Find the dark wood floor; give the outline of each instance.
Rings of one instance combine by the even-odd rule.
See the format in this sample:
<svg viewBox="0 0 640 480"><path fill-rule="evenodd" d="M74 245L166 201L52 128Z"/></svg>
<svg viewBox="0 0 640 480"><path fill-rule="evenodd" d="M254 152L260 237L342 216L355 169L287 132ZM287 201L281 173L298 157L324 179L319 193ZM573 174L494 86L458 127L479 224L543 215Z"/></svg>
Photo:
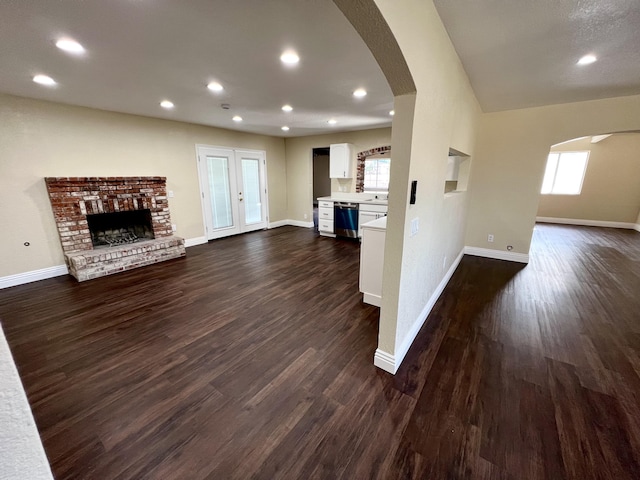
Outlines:
<svg viewBox="0 0 640 480"><path fill-rule="evenodd" d="M395 378L371 365L377 341L377 308L363 305L357 292L358 244L319 237L310 230L288 227L225 239L189 249L187 258L81 284L64 277L0 291L0 317L24 382L56 479L413 479L639 479L640 475L640 233L622 230L542 225L536 227L529 266L465 256Z"/></svg>

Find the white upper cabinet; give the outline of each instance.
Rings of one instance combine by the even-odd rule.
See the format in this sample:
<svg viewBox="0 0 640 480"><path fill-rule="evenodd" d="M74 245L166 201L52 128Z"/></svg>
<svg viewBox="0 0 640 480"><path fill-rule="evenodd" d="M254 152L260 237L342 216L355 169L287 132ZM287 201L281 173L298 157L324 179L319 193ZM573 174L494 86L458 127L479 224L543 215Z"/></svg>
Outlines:
<svg viewBox="0 0 640 480"><path fill-rule="evenodd" d="M353 159L352 159L354 150L353 145L345 143L341 144L334 144L330 145L330 178L352 178L351 168Z"/></svg>

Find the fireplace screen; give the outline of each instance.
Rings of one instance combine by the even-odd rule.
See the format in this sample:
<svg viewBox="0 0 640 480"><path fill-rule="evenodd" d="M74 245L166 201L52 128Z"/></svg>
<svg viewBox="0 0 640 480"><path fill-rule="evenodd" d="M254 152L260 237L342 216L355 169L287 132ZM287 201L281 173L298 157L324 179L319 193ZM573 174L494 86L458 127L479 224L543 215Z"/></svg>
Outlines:
<svg viewBox="0 0 640 480"><path fill-rule="evenodd" d="M151 213L149 209L139 210L91 215L87 215L88 226L91 233L92 242L94 247L121 245L154 238L151 222Z"/></svg>

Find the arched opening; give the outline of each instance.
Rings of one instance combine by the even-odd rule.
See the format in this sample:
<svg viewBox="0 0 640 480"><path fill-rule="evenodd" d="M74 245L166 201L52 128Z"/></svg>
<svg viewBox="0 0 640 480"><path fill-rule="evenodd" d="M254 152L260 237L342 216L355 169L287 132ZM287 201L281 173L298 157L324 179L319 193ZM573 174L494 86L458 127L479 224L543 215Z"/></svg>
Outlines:
<svg viewBox="0 0 640 480"><path fill-rule="evenodd" d="M640 149L640 133L634 132L606 133L575 138L555 144L550 147L540 192L540 196L536 218L538 222L622 228L635 228L640 214L640 165L639 157Z"/></svg>

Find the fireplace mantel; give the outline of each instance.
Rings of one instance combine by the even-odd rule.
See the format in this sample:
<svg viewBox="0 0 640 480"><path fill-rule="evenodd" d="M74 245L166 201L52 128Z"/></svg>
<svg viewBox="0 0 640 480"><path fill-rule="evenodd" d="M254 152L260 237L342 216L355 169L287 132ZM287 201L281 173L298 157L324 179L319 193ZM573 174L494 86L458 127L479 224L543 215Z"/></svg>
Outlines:
<svg viewBox="0 0 640 480"><path fill-rule="evenodd" d="M166 191L166 177L152 176L143 177L47 177L45 180L66 262L71 274L81 281L153 263L154 257L159 261L185 256L184 240L173 235ZM151 216L151 223L154 239L130 244L135 247L130 255L119 255L114 251L109 251L112 247L99 249L99 256L95 254L87 219L87 215L139 210L149 209ZM91 271L82 272L82 265L91 265ZM83 252L86 252L86 262L83 261Z"/></svg>

